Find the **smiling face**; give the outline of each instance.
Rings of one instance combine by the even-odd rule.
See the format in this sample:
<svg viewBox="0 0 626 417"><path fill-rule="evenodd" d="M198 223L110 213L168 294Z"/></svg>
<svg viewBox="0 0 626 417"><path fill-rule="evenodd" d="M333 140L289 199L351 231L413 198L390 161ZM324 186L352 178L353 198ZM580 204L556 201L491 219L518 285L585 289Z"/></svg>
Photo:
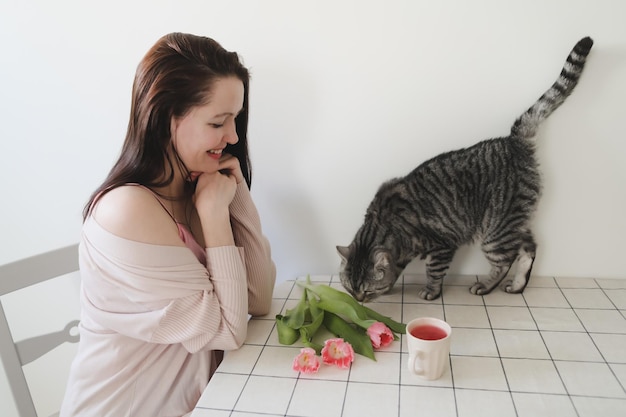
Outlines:
<svg viewBox="0 0 626 417"><path fill-rule="evenodd" d="M213 84L209 102L203 105L191 108L189 112L182 118L172 118L172 143L178 155L190 173L190 179L193 180L203 172L212 173L218 170L219 162L223 149L229 144L235 144L238 140L235 123L235 119L243 107L244 97L244 87L242 81L235 77L218 78Z"/></svg>

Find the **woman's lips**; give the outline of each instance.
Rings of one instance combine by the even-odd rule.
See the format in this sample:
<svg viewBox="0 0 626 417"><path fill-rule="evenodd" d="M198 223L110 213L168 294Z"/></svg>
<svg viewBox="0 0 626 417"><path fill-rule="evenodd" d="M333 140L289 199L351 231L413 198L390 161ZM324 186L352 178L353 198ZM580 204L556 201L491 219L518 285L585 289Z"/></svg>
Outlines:
<svg viewBox="0 0 626 417"><path fill-rule="evenodd" d="M207 151L207 154L213 159L218 160L221 158L222 154L222 150L221 149L219 150L213 150Z"/></svg>

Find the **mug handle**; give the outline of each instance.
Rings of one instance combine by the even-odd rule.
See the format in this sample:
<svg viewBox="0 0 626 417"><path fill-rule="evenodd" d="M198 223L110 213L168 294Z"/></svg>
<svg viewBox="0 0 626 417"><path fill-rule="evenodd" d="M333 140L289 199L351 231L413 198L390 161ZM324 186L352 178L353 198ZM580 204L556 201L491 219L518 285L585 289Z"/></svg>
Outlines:
<svg viewBox="0 0 626 417"><path fill-rule="evenodd" d="M424 375L425 371L423 368L417 368L416 370L416 364L415 359L418 357L423 357L423 352L418 350L418 351L409 354L409 365L408 363L409 370L417 375Z"/></svg>

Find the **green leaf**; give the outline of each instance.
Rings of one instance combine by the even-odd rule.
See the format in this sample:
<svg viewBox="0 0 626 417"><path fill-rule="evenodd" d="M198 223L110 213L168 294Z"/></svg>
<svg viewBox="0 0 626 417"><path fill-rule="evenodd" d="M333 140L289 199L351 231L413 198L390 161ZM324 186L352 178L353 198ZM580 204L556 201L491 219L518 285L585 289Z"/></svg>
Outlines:
<svg viewBox="0 0 626 417"><path fill-rule="evenodd" d="M318 304L318 300L314 297L310 297L312 296L308 295L309 305L311 313L312 316L316 316L323 313L319 307ZM305 289L305 291L309 291L307 290Z"/></svg>
<svg viewBox="0 0 626 417"><path fill-rule="evenodd" d="M398 322L389 317L381 315L381 314L366 306L363 306L366 312L368 318L384 323L392 332L402 334L406 334L406 324Z"/></svg>
<svg viewBox="0 0 626 417"><path fill-rule="evenodd" d="M307 289L316 294L321 299L328 301L340 301L350 305L355 311L361 321L369 319L382 322L393 331L391 332L402 334L406 333L406 325L396 321L389 317L381 315L381 314L366 306L361 304L349 294L335 289L329 286L320 284L316 285L312 285L308 279L307 283L298 282L298 285Z"/></svg>
<svg viewBox="0 0 626 417"><path fill-rule="evenodd" d="M309 323L304 325L299 329L301 337L301 340L310 342L321 325L322 325L324 317L324 311L319 309L318 309L314 316L312 313L312 321Z"/></svg>
<svg viewBox="0 0 626 417"><path fill-rule="evenodd" d="M329 331L337 336L342 338L347 342L351 344L355 352L376 361L372 344L370 338L365 332L366 331L354 327L337 315L327 311L324 315L324 325Z"/></svg>
<svg viewBox="0 0 626 417"><path fill-rule="evenodd" d="M312 285L309 280L307 283L297 282L299 286L304 287L318 296L320 300L333 301L339 301L347 304L351 306L361 320L366 320L367 316L366 312L362 305L350 295L324 284Z"/></svg>
<svg viewBox="0 0 626 417"><path fill-rule="evenodd" d="M348 318L350 321L364 329L366 329L376 321L373 320L364 320L360 318L356 310L350 305L346 303L339 300L331 300L321 299L318 303L318 307L328 312L344 317Z"/></svg>
<svg viewBox="0 0 626 417"><path fill-rule="evenodd" d="M297 305L292 309L287 310L285 316L286 320L285 324L291 328L295 330L299 329L305 322L306 312L308 306L307 299L307 291L304 289L301 299Z"/></svg>
<svg viewBox="0 0 626 417"><path fill-rule="evenodd" d="M278 337L280 343L286 345L292 345L298 339L299 335L299 331L290 327L290 326L286 324L286 317L280 315L276 315L276 321Z"/></svg>
<svg viewBox="0 0 626 417"><path fill-rule="evenodd" d="M303 345L307 347L313 348L316 352L317 355L320 355L322 350L323 346L313 342L312 338L304 327L303 327L299 329L300 333L300 340Z"/></svg>

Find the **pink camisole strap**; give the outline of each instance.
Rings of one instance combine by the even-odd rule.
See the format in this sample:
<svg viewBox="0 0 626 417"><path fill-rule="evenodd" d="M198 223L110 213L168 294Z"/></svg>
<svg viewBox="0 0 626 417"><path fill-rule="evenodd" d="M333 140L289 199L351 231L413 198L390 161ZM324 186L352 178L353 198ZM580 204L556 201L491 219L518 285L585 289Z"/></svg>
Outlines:
<svg viewBox="0 0 626 417"><path fill-rule="evenodd" d="M177 226L180 238L190 250L191 250L201 264L202 263L206 268L207 264L207 259L206 252L197 242L190 231L181 223L176 220L175 218L165 205L159 196L152 190L144 185L132 183L127 185L135 185L143 188L150 192L173 220Z"/></svg>

